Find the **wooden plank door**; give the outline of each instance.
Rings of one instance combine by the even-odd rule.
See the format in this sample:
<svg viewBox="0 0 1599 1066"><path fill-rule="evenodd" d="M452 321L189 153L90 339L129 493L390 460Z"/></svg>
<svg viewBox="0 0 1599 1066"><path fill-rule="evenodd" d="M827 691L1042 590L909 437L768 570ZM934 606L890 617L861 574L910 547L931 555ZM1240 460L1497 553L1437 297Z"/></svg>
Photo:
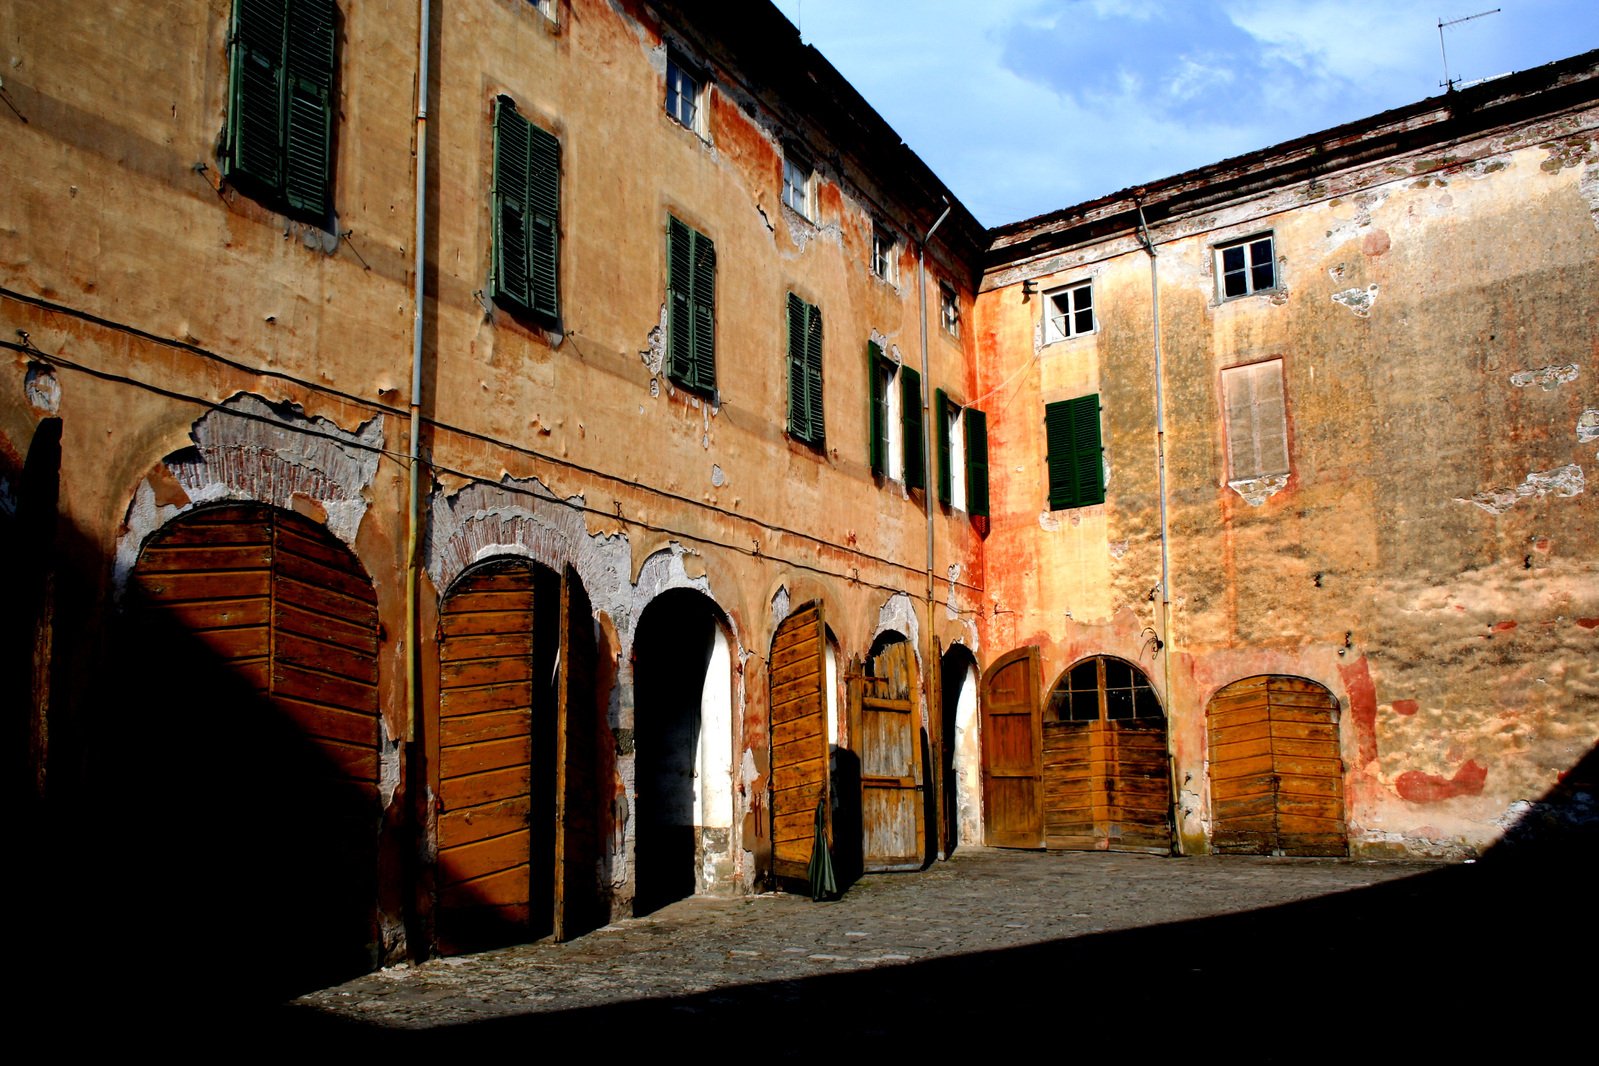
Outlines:
<svg viewBox="0 0 1599 1066"><path fill-rule="evenodd" d="M1051 849L1129 851L1168 854L1172 845L1171 790L1166 719L1148 678L1128 661L1097 655L1074 664L1051 691L1044 713L1045 843Z"/></svg>
<svg viewBox="0 0 1599 1066"><path fill-rule="evenodd" d="M601 839L598 753L603 721L597 698L598 650L591 602L574 568L567 566L561 578L556 759L555 939L566 941L604 924L608 917L600 889L599 864Z"/></svg>
<svg viewBox="0 0 1599 1066"><path fill-rule="evenodd" d="M534 704L533 651L535 593L532 567L517 559L474 568L452 585L442 604L439 624L438 819L438 935L442 949L451 953L478 944L522 938L532 923L531 775Z"/></svg>
<svg viewBox="0 0 1599 1066"><path fill-rule="evenodd" d="M872 661L869 675L852 680L852 740L860 758L863 864L866 871L920 869L924 858L924 770L922 758L916 661L911 643L903 640L887 646Z"/></svg>
<svg viewBox="0 0 1599 1066"><path fill-rule="evenodd" d="M792 887L807 886L817 807L821 802L831 841L831 815L828 800L828 738L826 722L825 620L821 603L815 601L794 611L778 626L773 639L769 671L769 741L770 747L769 806L771 822L771 876L776 882Z"/></svg>
<svg viewBox="0 0 1599 1066"><path fill-rule="evenodd" d="M1321 685L1301 678L1262 675L1233 683L1214 695L1207 708L1213 829L1211 846L1216 852L1310 856L1346 856L1348 848L1343 798L1343 770L1338 739L1336 698Z"/></svg>
<svg viewBox="0 0 1599 1066"><path fill-rule="evenodd" d="M983 679L980 701L980 736L985 844L990 846L1037 848L1044 847L1042 742L1039 697L1041 683L1040 652L1034 645L1007 654L991 665Z"/></svg>

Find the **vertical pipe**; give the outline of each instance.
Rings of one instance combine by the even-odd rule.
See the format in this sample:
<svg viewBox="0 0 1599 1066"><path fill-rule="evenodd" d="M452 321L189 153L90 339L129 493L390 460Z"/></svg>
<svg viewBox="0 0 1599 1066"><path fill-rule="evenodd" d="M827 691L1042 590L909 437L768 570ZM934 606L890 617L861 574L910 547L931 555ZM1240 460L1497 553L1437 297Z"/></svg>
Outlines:
<svg viewBox="0 0 1599 1066"><path fill-rule="evenodd" d="M406 672L406 705L405 740L414 743L420 696L418 637L419 570L418 565L421 501L419 447L425 288L424 273L425 266L427 123L431 7L430 0L419 0L419 24L417 53L415 199L415 218L413 278L413 329L409 413L408 473L409 489L406 546L406 620L405 624Z"/></svg>
<svg viewBox="0 0 1599 1066"><path fill-rule="evenodd" d="M1172 649L1168 511L1168 497L1166 475L1163 376L1163 357L1161 341L1157 251L1148 232L1141 200L1135 197L1138 214L1138 237L1149 257L1151 283L1154 380L1156 399L1156 440L1160 526L1161 572L1160 582L1161 600L1161 647L1167 719L1170 724L1173 698L1171 658ZM1175 759L1169 758L1173 829L1175 841L1180 845L1181 837L1177 833L1177 824L1180 807L1175 771ZM1168 724L1168 751L1171 745L1171 732Z"/></svg>
<svg viewBox="0 0 1599 1066"><path fill-rule="evenodd" d="M920 315L921 397L923 434L919 444L922 449L926 532L926 601L925 649L923 675L924 703L928 711L928 734L933 737L942 724L933 720L936 704L933 694L933 680L941 664L937 661L934 631L934 473L931 461L930 440L933 429L929 407L930 385L927 328L927 304L925 258L928 242L952 209L947 197L943 197L944 209L924 236L918 250L918 288ZM940 859L944 853L942 834L942 810L936 805L935 836ZM938 775L934 765L924 768L924 788L933 789ZM935 752L930 743L931 762L940 766L941 744Z"/></svg>

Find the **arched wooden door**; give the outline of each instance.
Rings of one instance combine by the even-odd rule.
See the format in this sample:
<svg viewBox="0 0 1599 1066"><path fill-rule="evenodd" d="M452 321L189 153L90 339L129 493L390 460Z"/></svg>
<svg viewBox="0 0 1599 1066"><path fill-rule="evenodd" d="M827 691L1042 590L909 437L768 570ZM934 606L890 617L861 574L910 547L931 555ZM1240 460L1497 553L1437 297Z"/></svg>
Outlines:
<svg viewBox="0 0 1599 1066"><path fill-rule="evenodd" d="M1107 656L1097 656L1080 661L1064 672L1050 693L1043 720L1045 819L1045 842L1049 848L1129 851L1168 854L1172 848L1171 793L1166 719L1154 690L1141 670L1127 661Z"/></svg>
<svg viewBox="0 0 1599 1066"><path fill-rule="evenodd" d="M980 702L980 736L984 838L988 846L1027 848L1043 848L1044 838L1039 692L1041 675L1039 648L1030 646L1006 654L991 665L983 678Z"/></svg>
<svg viewBox="0 0 1599 1066"><path fill-rule="evenodd" d="M145 803L179 829L170 860L157 860L173 898L186 900L184 920L215 921L210 893L225 899L234 926L251 928L286 979L359 971L376 963L376 848L379 824L378 618L375 592L355 556L323 528L297 515L254 503L196 509L151 536L133 569L130 591L136 624L127 641L148 665L160 654L182 663L162 680L156 725L139 756ZM226 937L217 928L195 931L199 937Z"/></svg>
<svg viewBox="0 0 1599 1066"><path fill-rule="evenodd" d="M466 571L448 590L441 603L438 630L439 684L436 764L438 935L441 948L447 952L548 931L553 883L548 848L534 848L534 836L552 819L553 787L546 776L536 790L533 775L535 747L548 759L553 753L553 711L549 686L535 681L535 599L535 570L528 562L517 559L491 562ZM534 805L543 808L535 826ZM535 744L535 730L546 734Z"/></svg>
<svg viewBox="0 0 1599 1066"><path fill-rule="evenodd" d="M1341 856L1349 853L1343 796L1343 767L1339 748L1337 699L1324 687L1307 679L1263 674L1235 682L1214 694L1207 707L1213 850L1224 853Z"/></svg>
<svg viewBox="0 0 1599 1066"><path fill-rule="evenodd" d="M771 876L776 882L793 887L807 886L819 804L827 833L831 840L831 814L828 801L828 740L826 720L825 620L821 603L815 601L794 611L779 625L773 639L769 671L769 735L770 753L769 802L771 833Z"/></svg>
<svg viewBox="0 0 1599 1066"><path fill-rule="evenodd" d="M914 648L902 637L887 644L867 661L865 673L850 678L851 741L860 759L861 801L861 856L865 871L920 869L924 862L925 804L918 674Z"/></svg>

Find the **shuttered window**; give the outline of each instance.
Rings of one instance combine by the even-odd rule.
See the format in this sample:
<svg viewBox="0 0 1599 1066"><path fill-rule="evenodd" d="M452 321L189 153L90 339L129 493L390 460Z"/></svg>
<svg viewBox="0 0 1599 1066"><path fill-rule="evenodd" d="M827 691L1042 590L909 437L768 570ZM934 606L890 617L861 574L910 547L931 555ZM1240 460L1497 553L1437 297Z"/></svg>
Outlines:
<svg viewBox="0 0 1599 1066"><path fill-rule="evenodd" d="M1103 465L1099 415L1099 395L1093 395L1047 404L1045 420L1048 451L1047 461L1049 476L1049 510L1059 510L1102 503L1104 499Z"/></svg>
<svg viewBox="0 0 1599 1066"><path fill-rule="evenodd" d="M904 483L907 489L926 487L926 475L923 406L921 396L921 377L919 372L908 366L902 366L899 371L900 405L902 430Z"/></svg>
<svg viewBox="0 0 1599 1066"><path fill-rule="evenodd" d="M819 308L807 303L791 292L787 297L787 360L789 401L788 432L797 440L819 447L825 439L823 415L822 374L822 320Z"/></svg>
<svg viewBox="0 0 1599 1066"><path fill-rule="evenodd" d="M888 402L893 366L885 357L881 347L874 341L868 341L867 349L868 361L867 372L869 387L869 460L872 473L879 476L887 476L889 451L888 432L889 423Z"/></svg>
<svg viewBox="0 0 1599 1066"><path fill-rule="evenodd" d="M1287 474L1289 470L1286 418L1281 359L1222 370L1222 383L1229 466L1229 481L1237 481Z"/></svg>
<svg viewBox="0 0 1599 1066"><path fill-rule="evenodd" d="M552 135L522 118L510 98L498 97L495 108L494 165L492 194L493 256L492 294L497 303L553 321L558 317L559 141Z"/></svg>
<svg viewBox="0 0 1599 1066"><path fill-rule="evenodd" d="M669 217L667 245L668 313L667 376L679 385L709 395L715 391L715 251L712 240L673 217Z"/></svg>
<svg viewBox="0 0 1599 1066"><path fill-rule="evenodd" d="M934 414L936 433L938 496L943 505L965 510L974 517L987 517L989 505L986 413L971 407L961 407L950 400L942 389L935 392Z"/></svg>
<svg viewBox="0 0 1599 1066"><path fill-rule="evenodd" d="M336 8L332 0L235 0L230 35L230 90L223 156L224 177L246 193L303 220L325 225L331 215L332 86L334 77Z"/></svg>

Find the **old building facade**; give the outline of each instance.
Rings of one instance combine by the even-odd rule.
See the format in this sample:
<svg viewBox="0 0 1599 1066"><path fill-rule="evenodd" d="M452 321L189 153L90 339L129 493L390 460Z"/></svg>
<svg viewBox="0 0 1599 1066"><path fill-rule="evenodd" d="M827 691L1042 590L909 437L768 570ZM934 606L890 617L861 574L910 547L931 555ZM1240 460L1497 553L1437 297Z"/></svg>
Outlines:
<svg viewBox="0 0 1599 1066"><path fill-rule="evenodd" d="M410 9L328 0L173 0L162 14L78 4L0 6L9 116L0 337L9 357L0 400L4 537L21 575L7 615L7 774L53 914L97 906L100 870L169 947L223 958L241 949L215 931L240 920L285 959L289 985L433 950L583 930L682 896L806 880L819 823L844 880L859 868L914 868L959 844L1455 856L1482 849L1593 745L1594 522L1580 472L1594 436L1596 111L1592 56L988 233L773 7L718 27L669 2L439 0Z"/></svg>

